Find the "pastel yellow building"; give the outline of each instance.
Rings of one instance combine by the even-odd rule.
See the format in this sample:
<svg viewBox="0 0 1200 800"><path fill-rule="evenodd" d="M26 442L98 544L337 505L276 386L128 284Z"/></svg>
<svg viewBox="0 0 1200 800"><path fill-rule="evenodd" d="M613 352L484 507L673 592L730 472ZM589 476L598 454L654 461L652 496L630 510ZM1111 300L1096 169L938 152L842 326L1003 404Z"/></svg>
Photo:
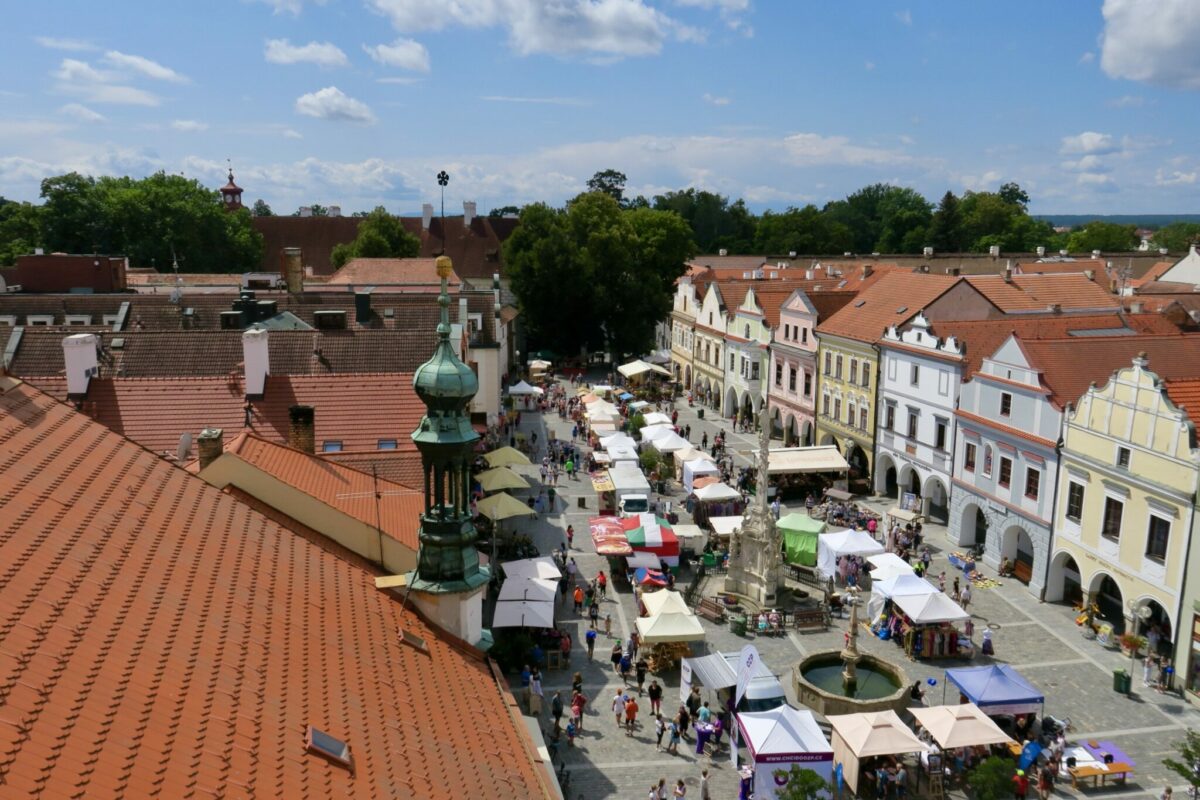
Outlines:
<svg viewBox="0 0 1200 800"><path fill-rule="evenodd" d="M1151 639L1151 644L1161 655L1173 655L1181 623L1190 640L1191 614L1183 621L1181 603L1184 594L1189 550L1194 539L1200 455L1187 409L1174 402L1159 375L1151 371L1144 353L1133 359L1132 366L1117 370L1103 386L1092 385L1066 413L1058 479L1053 544L1045 597L1049 601L1090 600L1118 634L1133 629Z"/></svg>

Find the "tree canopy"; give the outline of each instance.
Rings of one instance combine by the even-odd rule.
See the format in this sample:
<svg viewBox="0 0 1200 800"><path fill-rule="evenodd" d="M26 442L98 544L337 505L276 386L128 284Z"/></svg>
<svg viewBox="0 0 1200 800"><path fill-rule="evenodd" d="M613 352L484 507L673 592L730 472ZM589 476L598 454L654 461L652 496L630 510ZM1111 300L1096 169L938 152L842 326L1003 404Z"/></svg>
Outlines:
<svg viewBox="0 0 1200 800"><path fill-rule="evenodd" d="M352 242L335 245L331 254L331 262L336 268L340 268L354 258L409 258L417 256L420 251L420 241L405 230L399 218L391 215L384 207L380 206L368 213L358 227L356 238Z"/></svg>
<svg viewBox="0 0 1200 800"><path fill-rule="evenodd" d="M1080 229L1072 231L1068 239L1067 246L1072 252L1086 252L1094 250L1109 252L1123 252L1135 249L1140 242L1135 225L1131 224L1125 225L1099 221L1092 221Z"/></svg>
<svg viewBox="0 0 1200 800"><path fill-rule="evenodd" d="M1192 222L1176 222L1165 226L1154 233L1153 240L1156 246L1160 248L1167 248L1171 253L1185 251L1193 244L1200 242L1200 223Z"/></svg>
<svg viewBox="0 0 1200 800"><path fill-rule="evenodd" d="M671 192L653 197L653 209L675 212L691 226L693 239L699 252L715 253L722 249L736 253L747 253L754 249L755 221L742 200L731 203L727 197L711 192L691 188L684 190Z"/></svg>
<svg viewBox="0 0 1200 800"><path fill-rule="evenodd" d="M532 345L547 345L571 353L605 347L618 356L644 352L653 342L654 325L669 311L674 282L684 272L686 260L695 252L689 226L677 213L646 208L622 209L615 198L604 192L588 192L573 199L563 210L540 203L528 205L521 211L520 224L504 245L506 270L519 303Z"/></svg>

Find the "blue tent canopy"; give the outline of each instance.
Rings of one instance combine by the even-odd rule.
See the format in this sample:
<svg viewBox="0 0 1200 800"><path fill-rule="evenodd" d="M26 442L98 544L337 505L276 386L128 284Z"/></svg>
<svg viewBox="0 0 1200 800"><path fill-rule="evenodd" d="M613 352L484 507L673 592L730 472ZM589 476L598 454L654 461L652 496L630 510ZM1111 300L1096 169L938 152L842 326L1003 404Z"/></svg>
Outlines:
<svg viewBox="0 0 1200 800"><path fill-rule="evenodd" d="M1044 704L1044 695L1009 665L997 664L983 667L952 669L946 671L946 682L953 685L965 696L989 715L1038 713Z"/></svg>
<svg viewBox="0 0 1200 800"><path fill-rule="evenodd" d="M618 395L618 399L623 401L633 399L634 395L627 392L624 392Z"/></svg>

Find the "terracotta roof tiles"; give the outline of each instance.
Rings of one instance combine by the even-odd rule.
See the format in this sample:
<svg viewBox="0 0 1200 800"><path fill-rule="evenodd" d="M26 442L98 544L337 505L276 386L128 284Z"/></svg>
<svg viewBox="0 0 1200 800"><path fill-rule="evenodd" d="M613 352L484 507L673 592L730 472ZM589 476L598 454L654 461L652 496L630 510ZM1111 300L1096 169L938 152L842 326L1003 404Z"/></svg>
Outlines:
<svg viewBox="0 0 1200 800"><path fill-rule="evenodd" d="M1165 381L1200 377L1200 334L1181 334L1172 336L1113 336L1021 341L1021 346L1034 367L1041 370L1043 383L1051 390L1052 398L1059 407L1076 402L1092 382L1102 386L1116 370L1128 367L1139 353L1146 353L1148 360L1148 369Z"/></svg>
<svg viewBox="0 0 1200 800"><path fill-rule="evenodd" d="M436 258L357 258L347 262L344 266L328 277L327 286L354 284L361 287L390 285L425 286L435 289L440 287L440 279L436 272ZM449 285L453 288L459 288L462 282L456 274L450 274Z"/></svg>
<svg viewBox="0 0 1200 800"><path fill-rule="evenodd" d="M833 335L864 342L876 342L890 325L903 325L924 307L953 287L961 279L953 276L892 271L883 275L850 303L821 323L817 329L818 334Z"/></svg>
<svg viewBox="0 0 1200 800"><path fill-rule="evenodd" d="M536 798L549 796L548 780L499 676L480 653L430 626L395 596L375 589L372 566L272 510L222 492L15 379L0 377L0 630L0 778L6 796L29 798L225 797L452 798L464 797ZM304 751L305 730L311 724L349 744L353 771ZM425 651L400 641L401 628L424 639Z"/></svg>
<svg viewBox="0 0 1200 800"><path fill-rule="evenodd" d="M1194 425L1200 424L1200 378L1172 380L1165 381L1165 387L1169 398L1177 407L1185 410Z"/></svg>
<svg viewBox="0 0 1200 800"><path fill-rule="evenodd" d="M1004 313L1045 312L1051 304L1058 305L1064 310L1118 308L1119 300L1103 286L1079 273L1049 275L1013 275L1010 281L1001 276L968 276L966 280Z"/></svg>

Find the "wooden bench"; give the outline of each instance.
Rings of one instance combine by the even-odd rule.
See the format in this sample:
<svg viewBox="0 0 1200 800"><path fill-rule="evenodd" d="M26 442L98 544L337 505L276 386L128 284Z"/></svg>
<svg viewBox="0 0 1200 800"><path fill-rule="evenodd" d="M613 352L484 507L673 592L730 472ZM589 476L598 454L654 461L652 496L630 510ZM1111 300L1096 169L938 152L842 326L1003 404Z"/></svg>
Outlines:
<svg viewBox="0 0 1200 800"><path fill-rule="evenodd" d="M797 630L810 630L815 629L826 630L829 624L828 613L824 607L812 609L796 609L791 612L790 627Z"/></svg>
<svg viewBox="0 0 1200 800"><path fill-rule="evenodd" d="M700 616L707 618L715 622L722 623L725 619L725 607L722 602L714 598L706 597L702 597L696 608L696 613Z"/></svg>
<svg viewBox="0 0 1200 800"><path fill-rule="evenodd" d="M1091 778L1091 786L1096 787L1098 778L1101 786L1105 785L1107 777L1114 777L1124 784L1128 775L1133 772L1133 768L1127 763L1118 762L1103 765L1093 766L1073 767L1068 770L1072 780L1072 787L1078 789L1078 779Z"/></svg>

